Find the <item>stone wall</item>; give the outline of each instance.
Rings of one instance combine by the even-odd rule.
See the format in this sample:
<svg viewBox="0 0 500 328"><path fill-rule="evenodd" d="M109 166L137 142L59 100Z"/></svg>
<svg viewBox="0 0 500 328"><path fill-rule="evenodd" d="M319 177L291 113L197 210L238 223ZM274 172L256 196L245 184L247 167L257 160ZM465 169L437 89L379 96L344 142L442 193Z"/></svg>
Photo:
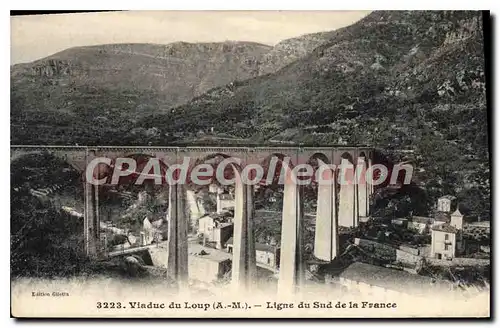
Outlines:
<svg viewBox="0 0 500 328"><path fill-rule="evenodd" d="M426 258L427 262L432 265L441 266L487 266L491 264L490 259L486 259L466 258L454 258L451 260L441 260L433 258Z"/></svg>
<svg viewBox="0 0 500 328"><path fill-rule="evenodd" d="M399 246L400 250L405 252L410 253L416 256L421 255L420 252L421 251L417 248L407 246L403 245Z"/></svg>
<svg viewBox="0 0 500 328"><path fill-rule="evenodd" d="M416 265L418 262L422 257L400 249L397 249L396 252L396 258L398 262L414 265Z"/></svg>
<svg viewBox="0 0 500 328"><path fill-rule="evenodd" d="M396 250L394 247L374 241L366 239L355 238L355 244L359 246L368 252L374 253L378 257L390 261L394 261L397 259Z"/></svg>

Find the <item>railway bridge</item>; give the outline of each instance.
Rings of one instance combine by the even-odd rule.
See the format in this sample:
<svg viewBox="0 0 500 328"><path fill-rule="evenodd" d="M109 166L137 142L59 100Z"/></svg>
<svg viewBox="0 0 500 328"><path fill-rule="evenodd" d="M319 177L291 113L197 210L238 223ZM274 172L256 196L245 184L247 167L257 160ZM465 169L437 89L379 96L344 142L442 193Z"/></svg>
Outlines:
<svg viewBox="0 0 500 328"><path fill-rule="evenodd" d="M329 176L335 178L339 173L338 166L349 163L355 170L368 170L372 165L374 150L368 147L348 147L344 146L320 147L88 147L36 146L11 146L11 161L26 154L40 152L48 152L64 160L80 172L84 172L87 165L97 158L103 157L112 159L139 156L159 159L165 168L182 163L184 158L188 157L196 163L204 162L216 158L237 158L244 164L230 163L227 168L233 173L235 202L233 239L234 243L232 269L232 285L239 289L251 289L255 281L256 272L255 245L253 224L254 208L254 185L243 183L242 173L244 165L259 164L269 170L274 157L285 173L283 199L281 241L281 252L278 289L279 295L294 293L302 284L305 278L305 268L302 262L303 207L302 186L289 176L298 173L292 169L304 164L317 162L319 166L326 165ZM369 197L373 192L373 185L364 181L357 183L338 184L340 183L318 184L314 254L319 259L331 262L338 254L338 226L354 227L358 225L360 217L369 216ZM172 277L181 283L187 282L188 274L188 224L189 218L185 211L186 193L186 184L169 184L168 215L168 270ZM99 256L100 233L99 200L99 192L101 187L82 180L85 195L84 232L86 253L90 256Z"/></svg>

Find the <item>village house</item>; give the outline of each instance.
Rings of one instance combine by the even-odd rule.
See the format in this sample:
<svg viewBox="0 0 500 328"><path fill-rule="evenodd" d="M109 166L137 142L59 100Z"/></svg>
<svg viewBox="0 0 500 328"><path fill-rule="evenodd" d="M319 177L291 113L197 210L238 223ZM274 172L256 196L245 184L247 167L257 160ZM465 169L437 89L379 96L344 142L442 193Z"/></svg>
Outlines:
<svg viewBox="0 0 500 328"><path fill-rule="evenodd" d="M215 243L215 248L222 249L225 244L229 238L233 235L233 223L228 219L218 216L205 215L198 220L198 235L201 235L205 242Z"/></svg>
<svg viewBox="0 0 500 328"><path fill-rule="evenodd" d="M209 193L216 193L221 194L219 193L224 193L224 192L223 188L217 185L212 183L212 184L209 185Z"/></svg>
<svg viewBox="0 0 500 328"><path fill-rule="evenodd" d="M276 269L279 265L279 251L280 251L279 247L258 243L254 246L256 247L256 262L267 266L271 268Z"/></svg>
<svg viewBox="0 0 500 328"><path fill-rule="evenodd" d="M280 250L279 246L275 246L259 243L255 243L256 253L256 262L264 266L266 266L273 270L279 268ZM232 254L234 245L233 244L233 238L231 237L226 244L226 251Z"/></svg>
<svg viewBox="0 0 500 328"><path fill-rule="evenodd" d="M428 217L416 216L412 216L410 220L407 224L408 229L413 229L417 231L420 234L426 233L427 231L433 223L435 219Z"/></svg>
<svg viewBox="0 0 500 328"><path fill-rule="evenodd" d="M449 209L456 205L454 196L444 196L438 199L438 210L434 213L432 217L416 216L411 216L411 217L407 225L408 229L415 229L418 233L422 234L430 232L430 228L436 225L441 225L445 224L450 223L451 219L451 215ZM458 207L454 213L457 214Z"/></svg>
<svg viewBox="0 0 500 328"><path fill-rule="evenodd" d="M216 203L217 213L222 213L229 210L234 209L235 203L234 197L231 192L227 192L229 191L223 189L222 187L215 184L210 184L209 187L209 193L214 194L216 194Z"/></svg>
<svg viewBox="0 0 500 328"><path fill-rule="evenodd" d="M444 259L451 260L462 253L464 248L464 244L462 239L462 235L461 231L454 226L448 224L434 225L431 230L431 246L430 257L437 259Z"/></svg>
<svg viewBox="0 0 500 328"><path fill-rule="evenodd" d="M235 203L233 195L232 195L228 193L217 193L217 213L221 213L228 210L234 209Z"/></svg>

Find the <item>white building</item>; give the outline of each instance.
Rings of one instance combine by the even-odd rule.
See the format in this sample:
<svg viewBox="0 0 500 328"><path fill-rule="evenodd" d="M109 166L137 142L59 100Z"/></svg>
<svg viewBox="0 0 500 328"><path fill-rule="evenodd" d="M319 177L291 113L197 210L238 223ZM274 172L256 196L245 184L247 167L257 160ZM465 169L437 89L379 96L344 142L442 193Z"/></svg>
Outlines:
<svg viewBox="0 0 500 328"><path fill-rule="evenodd" d="M457 207L457 210L451 214L450 219L450 225L453 226L459 230L463 229L463 225L464 217L461 213Z"/></svg>
<svg viewBox="0 0 500 328"><path fill-rule="evenodd" d="M263 265L268 267L273 270L279 267L280 255L280 247L276 246L268 245L260 243L255 243L256 255L256 262ZM234 241L232 236L226 243L226 251L229 253L233 253Z"/></svg>
<svg viewBox="0 0 500 328"><path fill-rule="evenodd" d="M455 227L449 224L443 224L441 225L433 226L431 232L431 248L430 257L438 259L446 259L451 260L461 253L463 250L464 244L462 240L462 235L460 231Z"/></svg>
<svg viewBox="0 0 500 328"><path fill-rule="evenodd" d="M411 229L414 229L418 231L418 233L422 234L426 232L426 229L430 228L434 221L433 219L429 217L413 216L409 222L407 223L407 227Z"/></svg>
<svg viewBox="0 0 500 328"><path fill-rule="evenodd" d="M222 249L227 241L232 236L233 232L233 222L223 222L219 219L207 215L203 217L198 220L198 234L202 236L206 241L215 243L215 247L218 249Z"/></svg>
<svg viewBox="0 0 500 328"><path fill-rule="evenodd" d="M209 187L209 193L217 193L218 187L216 184L210 184Z"/></svg>
<svg viewBox="0 0 500 328"><path fill-rule="evenodd" d="M235 203L234 197L231 194L227 193L218 193L217 196L217 213L221 213L226 210L233 209L234 209Z"/></svg>
<svg viewBox="0 0 500 328"><path fill-rule="evenodd" d="M220 186L217 185L213 183L209 185L209 193L215 193L219 194L224 193L224 189Z"/></svg>
<svg viewBox="0 0 500 328"><path fill-rule="evenodd" d="M434 214L434 217L412 216L410 220L407 225L408 228L417 230L421 234L430 232L430 228L434 226L438 226L450 223L450 214L445 212L438 212Z"/></svg>
<svg viewBox="0 0 500 328"><path fill-rule="evenodd" d="M455 209L457 204L455 196L447 195L446 195L439 198L437 204L437 211L442 212L449 213L454 209Z"/></svg>

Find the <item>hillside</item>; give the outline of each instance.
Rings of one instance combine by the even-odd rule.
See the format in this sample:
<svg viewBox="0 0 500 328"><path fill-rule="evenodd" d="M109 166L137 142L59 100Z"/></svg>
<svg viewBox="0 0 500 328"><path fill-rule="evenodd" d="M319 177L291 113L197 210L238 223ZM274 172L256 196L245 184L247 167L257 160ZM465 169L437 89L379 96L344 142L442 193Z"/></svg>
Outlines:
<svg viewBox="0 0 500 328"><path fill-rule="evenodd" d="M348 120L355 117L365 117L372 120L385 119L392 120L394 115L410 117L407 113L397 114L396 110L415 105L462 104L478 100L484 102L484 70L480 14L473 16L467 12L443 13L375 12L356 24L334 32L331 41L317 48L309 56L296 61L274 74L235 83L229 87L216 88L169 113L162 115L172 123L172 115L178 118L173 127L165 128L174 131L204 131L216 125L218 132L235 134L242 137L277 138L299 141L309 141L307 135L315 133L314 141L339 143L343 140L354 144L360 138L352 133L348 135L343 132ZM245 127L227 123L242 123ZM375 137L363 136L363 140L370 139ZM154 118L161 121L161 116Z"/></svg>
<svg viewBox="0 0 500 328"><path fill-rule="evenodd" d="M327 42L336 34L333 30L329 32L324 32L308 34L297 37L284 40L275 45L273 48L262 57L259 67L259 73L262 75L276 72L280 69L297 60L303 58L319 46Z"/></svg>
<svg viewBox="0 0 500 328"><path fill-rule="evenodd" d="M202 43L192 43L178 42L165 45L143 44L120 44L82 47L69 49L29 64L13 65L11 74L14 87L39 87L43 85L51 85L53 90L47 90L53 93L59 89L65 89L70 94L62 94L77 103L72 89L86 87L98 90L102 88L111 91L133 90L155 92L168 107L181 104L217 85L223 85L232 81L250 78L258 74L258 60L272 47L261 44L246 42ZM54 107L68 107L63 104L53 103ZM151 108L157 111L163 108Z"/></svg>
<svg viewBox="0 0 500 328"><path fill-rule="evenodd" d="M145 114L160 113L170 107L180 105L214 87L227 84L234 80L251 78L258 75L258 59L272 47L260 44L247 42L202 43L194 44L180 42L166 45L140 44L126 44L93 46L68 49L44 59L30 63L11 66L11 111L12 139L13 143L29 143L31 127L37 126L40 143L51 143L55 139L65 144L83 143L90 142L93 136L99 136L104 127L121 128L123 119L132 122ZM83 140L78 140L77 136L84 136Z"/></svg>
<svg viewBox="0 0 500 328"><path fill-rule="evenodd" d="M316 48L308 55L272 74L238 82L228 87L216 88L180 107L159 116L145 118L140 124L145 128L159 128L160 134L182 132L182 138L211 134L247 138L253 142L267 143L274 141L314 144L370 144L391 155L396 160L411 160L418 169L416 179L429 193L429 207L438 195L464 193L474 194L484 211L489 211L489 161L482 18L481 12L374 12L355 24L333 32L330 40ZM161 142L161 137L149 142L156 143Z"/></svg>
<svg viewBox="0 0 500 328"><path fill-rule="evenodd" d="M50 74L68 74L65 66L52 65L47 77L34 74L18 73L14 66L12 76L12 143L37 144L59 144L164 145L191 142L218 144L222 143L257 144L276 142L290 144L365 144L374 146L391 155L394 160L412 160L419 171L414 180L424 186L433 202L437 195L469 192L489 210L489 165L484 56L481 12L381 11L372 13L353 25L337 30L284 41L272 49L254 44L250 47L261 59L241 67L238 60L233 61L237 77L214 81L217 71L211 75L202 70L204 79L192 84L191 101L173 108L166 99L173 96L162 95L160 82L139 70L129 71L132 67L122 69L123 79L100 89L93 88L82 78L61 78L64 84L80 80L78 88L61 87ZM139 67L149 67L158 62L173 62L151 55L138 57L151 63ZM96 71L92 78L98 81L109 81L112 76ZM46 115L52 108L58 108L57 116ZM184 80L178 90L189 88ZM69 92L69 96L59 97L59 92ZM58 58L76 57L61 53ZM225 70L232 65L215 66ZM62 99L68 102L55 107ZM128 60L118 60L123 66Z"/></svg>
<svg viewBox="0 0 500 328"><path fill-rule="evenodd" d="M235 81L244 80L275 71L304 56L318 45L327 40L328 33L317 33L282 41L275 47L249 42L195 43L178 42L165 45L143 44L117 44L72 48L31 63L11 66L11 111L12 143L17 144L115 144L127 141L122 139L141 116L162 113L173 107L181 105L215 87L229 85ZM127 142L142 137L155 136L155 131L136 129L131 132ZM33 135L30 128L36 126L38 133ZM119 136L110 139L110 130Z"/></svg>

